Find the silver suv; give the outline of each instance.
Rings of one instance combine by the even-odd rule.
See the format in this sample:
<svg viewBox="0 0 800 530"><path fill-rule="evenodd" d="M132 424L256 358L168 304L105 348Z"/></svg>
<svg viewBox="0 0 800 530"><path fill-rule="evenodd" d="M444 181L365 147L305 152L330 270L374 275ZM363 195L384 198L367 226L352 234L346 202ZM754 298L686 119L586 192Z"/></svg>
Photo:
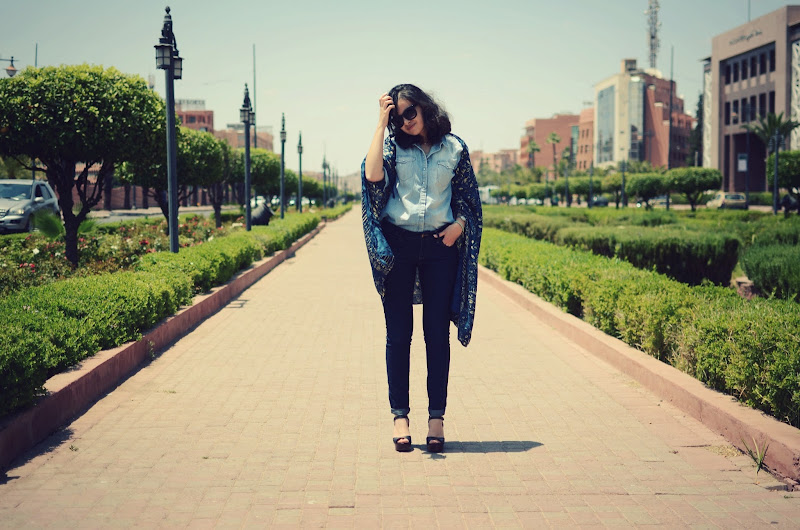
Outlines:
<svg viewBox="0 0 800 530"><path fill-rule="evenodd" d="M50 210L56 215L60 215L60 210L57 198L49 184L45 181L26 179L0 179L0 232L23 231L29 231L33 226L32 215L41 210Z"/></svg>

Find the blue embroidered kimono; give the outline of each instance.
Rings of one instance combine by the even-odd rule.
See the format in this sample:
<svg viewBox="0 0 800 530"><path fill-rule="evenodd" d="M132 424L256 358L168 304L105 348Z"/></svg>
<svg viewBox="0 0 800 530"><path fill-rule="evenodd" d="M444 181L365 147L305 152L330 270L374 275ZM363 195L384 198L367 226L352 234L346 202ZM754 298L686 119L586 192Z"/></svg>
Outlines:
<svg viewBox="0 0 800 530"><path fill-rule="evenodd" d="M451 182L452 192L451 207L454 217L465 216L466 225L463 235L456 241L459 251L459 260L451 308L450 320L458 327L458 340L466 347L470 340L474 319L478 270L478 257L482 228L482 211L477 182L470 161L467 146L461 139L453 135L463 148L462 154ZM384 181L370 182L366 179L364 162L361 167L362 189L362 220L367 249L376 288L382 299L385 294L385 280L394 263L394 255L381 229L380 218L391 194L395 192L397 180L396 161L396 146L394 136L390 135L384 142L383 165L388 177L388 187ZM421 291L418 279L415 286L414 304L421 303Z"/></svg>

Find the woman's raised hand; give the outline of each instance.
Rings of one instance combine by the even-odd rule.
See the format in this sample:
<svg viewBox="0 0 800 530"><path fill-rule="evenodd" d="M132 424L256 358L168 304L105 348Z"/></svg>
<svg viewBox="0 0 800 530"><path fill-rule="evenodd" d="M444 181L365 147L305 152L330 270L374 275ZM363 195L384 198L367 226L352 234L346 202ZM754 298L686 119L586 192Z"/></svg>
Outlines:
<svg viewBox="0 0 800 530"><path fill-rule="evenodd" d="M382 128L386 128L388 125L389 119L391 112L395 107L392 98L385 92L379 99L380 110L379 119L379 126L382 126Z"/></svg>

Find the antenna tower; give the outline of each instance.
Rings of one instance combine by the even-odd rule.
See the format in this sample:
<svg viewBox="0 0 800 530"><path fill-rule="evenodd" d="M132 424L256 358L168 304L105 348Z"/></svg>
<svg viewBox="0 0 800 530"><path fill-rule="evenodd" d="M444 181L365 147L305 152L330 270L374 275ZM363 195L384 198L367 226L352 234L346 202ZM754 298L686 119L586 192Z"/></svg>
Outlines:
<svg viewBox="0 0 800 530"><path fill-rule="evenodd" d="M651 68L656 68L656 59L660 44L658 36L658 31L661 25L658 20L659 2L658 0L649 0L649 8L643 13L647 16L648 22L649 60L649 64Z"/></svg>

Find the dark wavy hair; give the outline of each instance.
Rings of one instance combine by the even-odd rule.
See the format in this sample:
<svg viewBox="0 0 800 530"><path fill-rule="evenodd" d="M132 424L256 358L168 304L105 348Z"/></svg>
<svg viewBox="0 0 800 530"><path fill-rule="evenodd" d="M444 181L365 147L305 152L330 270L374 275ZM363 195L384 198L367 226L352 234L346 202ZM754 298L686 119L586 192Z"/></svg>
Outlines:
<svg viewBox="0 0 800 530"><path fill-rule="evenodd" d="M417 107L418 112L422 112L423 121L428 141L432 144L438 143L447 134L451 132L451 123L447 113L432 97L416 86L411 84L400 84L392 88L387 94L392 97L396 109L399 97L405 99ZM394 135L398 145L405 149L416 143L421 143L422 139L419 135L415 136L409 135L396 126L394 121L398 113L393 109L388 126L390 133Z"/></svg>

